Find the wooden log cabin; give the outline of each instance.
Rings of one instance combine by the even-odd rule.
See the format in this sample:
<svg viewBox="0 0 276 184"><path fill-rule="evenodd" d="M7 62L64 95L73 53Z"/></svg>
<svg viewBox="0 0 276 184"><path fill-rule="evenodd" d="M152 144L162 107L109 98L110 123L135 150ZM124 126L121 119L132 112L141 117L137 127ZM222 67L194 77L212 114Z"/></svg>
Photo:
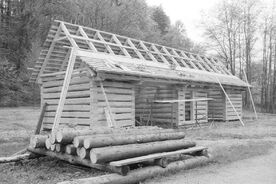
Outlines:
<svg viewBox="0 0 276 184"><path fill-rule="evenodd" d="M94 29L61 21L54 21L50 29L30 79L31 82L38 82L41 86L41 104L47 104L42 120L43 129L48 129L66 127L90 128L102 126L118 127L142 125L168 125L179 126L191 124L196 122L205 123L208 119L225 120L238 120L237 112L241 117L242 113L242 92L247 88L247 83L232 75L218 59L191 53L181 50L118 35Z"/></svg>

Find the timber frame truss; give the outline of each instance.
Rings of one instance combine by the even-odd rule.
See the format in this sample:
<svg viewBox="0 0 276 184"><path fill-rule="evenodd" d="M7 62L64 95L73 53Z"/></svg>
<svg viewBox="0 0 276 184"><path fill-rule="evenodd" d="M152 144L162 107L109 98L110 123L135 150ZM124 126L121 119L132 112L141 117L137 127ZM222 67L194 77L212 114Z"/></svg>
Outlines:
<svg viewBox="0 0 276 184"><path fill-rule="evenodd" d="M233 76L218 59L204 56L187 52L181 50L147 42L118 35L90 28L61 21L55 21L52 25L47 38L44 44L39 58L36 64L32 75L30 81L33 82L37 80L41 74L56 72L65 70L67 66L71 48L88 51L94 53L104 53L112 56L120 56L131 59L137 59L143 61L147 66L147 63L154 63L168 66L174 69L181 69L185 68ZM77 68L81 62L77 59L75 67Z"/></svg>

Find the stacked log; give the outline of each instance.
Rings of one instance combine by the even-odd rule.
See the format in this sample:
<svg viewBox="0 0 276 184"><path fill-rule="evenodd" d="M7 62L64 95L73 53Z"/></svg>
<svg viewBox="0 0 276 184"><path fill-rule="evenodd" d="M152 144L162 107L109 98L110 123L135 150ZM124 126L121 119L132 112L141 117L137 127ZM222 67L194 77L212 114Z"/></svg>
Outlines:
<svg viewBox="0 0 276 184"><path fill-rule="evenodd" d="M104 166L104 168L122 174L126 174L129 170L129 166L125 165L119 167L115 167L109 164L109 162L152 154L156 153L174 151L194 147L196 143L184 140L185 134L182 132L171 129L163 129L156 127L145 127L143 128L128 128L124 129L122 128L118 129L106 128L91 130L78 130L68 129L60 131L59 130L55 136L46 136L36 135L32 137L29 151L42 153L46 155L54 156L60 159L66 160L72 163L82 164L83 165L96 168L103 168L99 166ZM155 161L156 165L166 167L167 164L163 158Z"/></svg>

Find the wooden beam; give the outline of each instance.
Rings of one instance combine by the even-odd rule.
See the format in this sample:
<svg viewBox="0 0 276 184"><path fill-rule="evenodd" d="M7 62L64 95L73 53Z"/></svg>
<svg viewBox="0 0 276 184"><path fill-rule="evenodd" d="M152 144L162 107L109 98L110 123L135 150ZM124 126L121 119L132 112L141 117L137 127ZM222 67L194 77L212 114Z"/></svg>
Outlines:
<svg viewBox="0 0 276 184"><path fill-rule="evenodd" d="M120 48L123 53L124 53L126 57L131 58L132 58L128 52L125 47L124 48L122 44L117 37L116 37L113 33L112 38L119 46L122 46Z"/></svg>
<svg viewBox="0 0 276 184"><path fill-rule="evenodd" d="M82 26L79 26L79 31L81 35L85 38L89 39L89 38L86 33L83 29ZM95 46L90 42L87 40L86 41L86 42L91 50L94 52L97 52L97 50Z"/></svg>
<svg viewBox="0 0 276 184"><path fill-rule="evenodd" d="M73 38L72 40L73 34L72 36L66 27L63 21L62 23L61 21L60 25L61 29L65 34L68 38L68 39L73 47L78 48L79 48L77 44Z"/></svg>
<svg viewBox="0 0 276 184"><path fill-rule="evenodd" d="M254 102L250 87L249 86L248 79L247 81L247 76L244 69L243 70L243 71L247 85L250 96L251 101L255 115L255 118L258 119L258 116L256 111Z"/></svg>
<svg viewBox="0 0 276 184"><path fill-rule="evenodd" d="M42 73L43 73L44 69L46 66L53 50L55 46L55 42L56 43L54 40L58 38L61 31L61 27L59 24L58 29L49 48L46 56L41 67L36 79L37 82L39 78Z"/></svg>
<svg viewBox="0 0 276 184"><path fill-rule="evenodd" d="M44 116L46 111L47 103L44 103L42 107L38 122L35 130L35 134L34 132L35 135L40 134L42 124Z"/></svg>
<svg viewBox="0 0 276 184"><path fill-rule="evenodd" d="M188 102L203 101L210 101L215 99L211 98L195 98L193 99L189 99L175 100L157 100L153 102L158 103L173 103L184 102Z"/></svg>
<svg viewBox="0 0 276 184"><path fill-rule="evenodd" d="M74 68L74 66L76 59L76 49L73 47L71 51L70 55L66 72L65 77L62 88L60 95L60 97L54 121L52 129L52 136L55 136L55 134L59 126L61 116L63 109L63 107L65 103L66 97L70 82L72 73Z"/></svg>
<svg viewBox="0 0 276 184"><path fill-rule="evenodd" d="M102 81L100 81L100 86L105 99L106 104L107 108L106 110L105 108L106 117L110 127L112 127L116 126L114 117L112 112L111 107L109 103L109 101L105 92L105 89L104 89Z"/></svg>
<svg viewBox="0 0 276 184"><path fill-rule="evenodd" d="M188 154L201 151L204 150L208 149L207 148L202 146L196 146L198 147L194 147L185 149L177 150L178 151L165 152L153 154L137 157L121 160L117 161L113 161L109 163L109 165L118 167L122 166L127 165L144 162L147 161L162 158L176 155L181 154Z"/></svg>
<svg viewBox="0 0 276 184"><path fill-rule="evenodd" d="M242 125L243 126L245 126L241 118L236 110L236 109L232 103L232 102L225 90L222 85L218 78L216 76L216 79L219 84L227 99L231 105L236 114Z"/></svg>
<svg viewBox="0 0 276 184"><path fill-rule="evenodd" d="M104 45L109 53L112 55L115 55L113 51L109 45L108 44L104 44ZM96 34L99 39L103 42L106 42L102 36L101 35L99 31L97 31Z"/></svg>
<svg viewBox="0 0 276 184"><path fill-rule="evenodd" d="M70 54L71 52L69 48L67 52L67 53L64 60L63 60L62 64L60 68L60 71L63 71L65 68L66 63L69 59Z"/></svg>

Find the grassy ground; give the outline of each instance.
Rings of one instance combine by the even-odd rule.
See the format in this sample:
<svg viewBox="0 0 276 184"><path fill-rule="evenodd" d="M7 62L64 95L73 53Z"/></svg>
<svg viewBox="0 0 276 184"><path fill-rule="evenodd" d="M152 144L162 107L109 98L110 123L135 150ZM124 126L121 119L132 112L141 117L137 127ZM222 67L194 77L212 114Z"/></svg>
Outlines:
<svg viewBox="0 0 276 184"><path fill-rule="evenodd" d="M242 127L238 122L231 122L225 123L219 122L210 128L207 127L199 129L194 129L186 130L187 136L185 137L196 141L198 145L204 145L208 147L210 152L213 156L212 165L228 165L228 164L249 158L268 154L275 144L276 132L276 116L268 116L261 115L258 121L251 120L252 114L246 112L245 122L246 126ZM14 184L15 183L41 183L45 184L56 183L57 181L68 180L74 178L81 178L103 174L104 173L95 170L71 165L59 160L44 157L37 159L16 163L4 164L0 165L0 183ZM33 132L40 112L38 108L29 108L24 107L20 108L4 108L0 109L0 156L5 156L10 155L27 146L29 137ZM155 180L145 182L154 182ZM158 184L158 179L156 181Z"/></svg>

